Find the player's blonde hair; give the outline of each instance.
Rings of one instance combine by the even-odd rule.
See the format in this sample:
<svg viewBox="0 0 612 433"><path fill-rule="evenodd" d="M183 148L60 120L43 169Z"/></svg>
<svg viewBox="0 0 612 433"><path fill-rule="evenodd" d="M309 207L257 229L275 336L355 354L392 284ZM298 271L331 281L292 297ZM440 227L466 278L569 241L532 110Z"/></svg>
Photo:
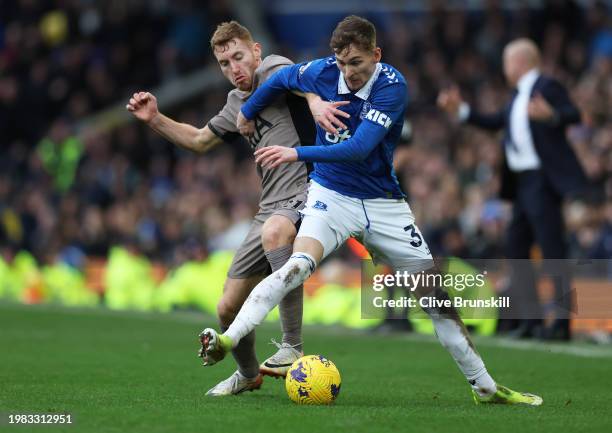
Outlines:
<svg viewBox="0 0 612 433"><path fill-rule="evenodd" d="M374 25L366 19L355 15L350 15L345 18L338 24L333 32L330 42L330 46L335 53L340 53L346 50L352 45L359 49L370 51L376 49L376 30Z"/></svg>
<svg viewBox="0 0 612 433"><path fill-rule="evenodd" d="M249 30L238 22L234 20L228 22L224 22L218 25L210 40L211 48L214 52L216 48L223 48L225 49L231 40L235 38L247 42L249 45L254 43L252 36Z"/></svg>

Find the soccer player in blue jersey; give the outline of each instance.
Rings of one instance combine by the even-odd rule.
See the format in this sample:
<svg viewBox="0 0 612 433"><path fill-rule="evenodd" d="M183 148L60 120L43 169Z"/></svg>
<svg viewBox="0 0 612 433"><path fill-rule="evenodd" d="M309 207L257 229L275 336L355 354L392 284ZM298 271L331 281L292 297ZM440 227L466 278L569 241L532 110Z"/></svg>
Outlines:
<svg viewBox="0 0 612 433"><path fill-rule="evenodd" d="M406 104L407 87L403 76L391 66L381 62L381 49L376 46L376 30L370 22L357 16L349 16L339 23L333 33L330 44L335 56L283 68L262 84L243 106L238 117L238 126L242 134L249 135L253 130L252 118L287 90L318 94L323 101L347 101L342 109L351 116L343 121L347 127L332 134L318 126L316 146L290 148L274 146L257 149L256 162L267 168L298 161L314 163L306 207L301 211L303 219L294 244L294 253L286 264L257 285L226 332L221 335L209 328L202 331L201 338L207 364L211 365L222 359L241 339L261 323L270 310L291 290L304 282L312 273L319 262L352 236L361 240L375 260L389 265L398 271L436 273L434 262L394 173L393 166L393 153L400 136ZM488 372L455 309L451 308L428 308L439 341L450 353L470 384L476 403L494 403L540 405L543 400L538 396L513 391L496 383ZM439 299L448 297L440 288L431 289L419 288L417 296L434 294Z"/></svg>

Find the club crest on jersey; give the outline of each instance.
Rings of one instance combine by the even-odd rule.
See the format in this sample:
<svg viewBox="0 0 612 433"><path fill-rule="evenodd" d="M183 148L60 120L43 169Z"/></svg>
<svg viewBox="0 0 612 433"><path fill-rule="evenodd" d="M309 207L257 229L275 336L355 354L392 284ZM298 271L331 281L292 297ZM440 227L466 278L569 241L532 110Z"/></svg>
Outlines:
<svg viewBox="0 0 612 433"><path fill-rule="evenodd" d="M327 211L327 204L324 203L320 201L316 201L314 205L313 206L314 209L322 210L323 211Z"/></svg>
<svg viewBox="0 0 612 433"><path fill-rule="evenodd" d="M369 120L382 126L387 129L391 126L392 122L391 118L385 114L375 109L369 109L366 115L365 114L365 119Z"/></svg>
<svg viewBox="0 0 612 433"><path fill-rule="evenodd" d="M362 108L360 114L360 119L364 119L367 114L371 109L371 103L367 101L365 101L362 106Z"/></svg>

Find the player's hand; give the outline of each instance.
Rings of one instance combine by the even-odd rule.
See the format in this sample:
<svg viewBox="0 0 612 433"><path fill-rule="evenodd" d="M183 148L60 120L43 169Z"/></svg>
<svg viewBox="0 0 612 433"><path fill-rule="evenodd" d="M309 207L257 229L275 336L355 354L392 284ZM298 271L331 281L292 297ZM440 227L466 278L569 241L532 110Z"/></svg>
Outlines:
<svg viewBox="0 0 612 433"><path fill-rule="evenodd" d="M437 100L437 104L439 108L443 110L452 116L457 116L459 112L459 108L463 102L463 100L461 97L459 89L455 84L447 89L441 91L438 96Z"/></svg>
<svg viewBox="0 0 612 433"><path fill-rule="evenodd" d="M530 99L528 106L528 115L531 120L538 121L547 121L551 120L554 116L554 110L550 104L543 98L541 94L537 93Z"/></svg>
<svg viewBox="0 0 612 433"><path fill-rule="evenodd" d="M135 117L144 122L148 123L159 113L157 103L155 96L148 92L139 92L133 94L125 108L131 112Z"/></svg>
<svg viewBox="0 0 612 433"><path fill-rule="evenodd" d="M297 162L297 152L295 148L291 148L280 146L270 146L259 149L254 153L255 157L255 162L259 164L264 168L276 168L282 163Z"/></svg>
<svg viewBox="0 0 612 433"><path fill-rule="evenodd" d="M255 121L246 119L240 110L237 116L237 120L236 125L241 135L242 135L248 138L253 136L255 132Z"/></svg>
<svg viewBox="0 0 612 433"><path fill-rule="evenodd" d="M308 102L310 110L315 121L318 125L326 131L334 135L339 131L337 130L348 129L346 125L339 118L350 118L349 114L337 108L351 103L348 101L343 101L329 102L323 101L320 97L315 95L315 96L308 98Z"/></svg>

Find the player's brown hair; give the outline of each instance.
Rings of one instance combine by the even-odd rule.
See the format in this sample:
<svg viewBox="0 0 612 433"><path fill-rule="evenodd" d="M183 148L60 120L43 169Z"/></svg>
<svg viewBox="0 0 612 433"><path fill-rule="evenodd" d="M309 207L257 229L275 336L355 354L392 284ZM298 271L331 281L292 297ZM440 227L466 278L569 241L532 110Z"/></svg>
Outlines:
<svg viewBox="0 0 612 433"><path fill-rule="evenodd" d="M374 25L366 19L355 15L350 15L345 18L338 24L333 32L330 42L331 49L336 53L340 53L347 49L352 45L359 49L372 50L376 49L376 30Z"/></svg>
<svg viewBox="0 0 612 433"><path fill-rule="evenodd" d="M254 42L251 34L249 30L238 22L234 20L228 22L224 22L218 25L210 40L211 49L214 51L216 47L226 47L230 41L235 38L246 42L250 44Z"/></svg>

